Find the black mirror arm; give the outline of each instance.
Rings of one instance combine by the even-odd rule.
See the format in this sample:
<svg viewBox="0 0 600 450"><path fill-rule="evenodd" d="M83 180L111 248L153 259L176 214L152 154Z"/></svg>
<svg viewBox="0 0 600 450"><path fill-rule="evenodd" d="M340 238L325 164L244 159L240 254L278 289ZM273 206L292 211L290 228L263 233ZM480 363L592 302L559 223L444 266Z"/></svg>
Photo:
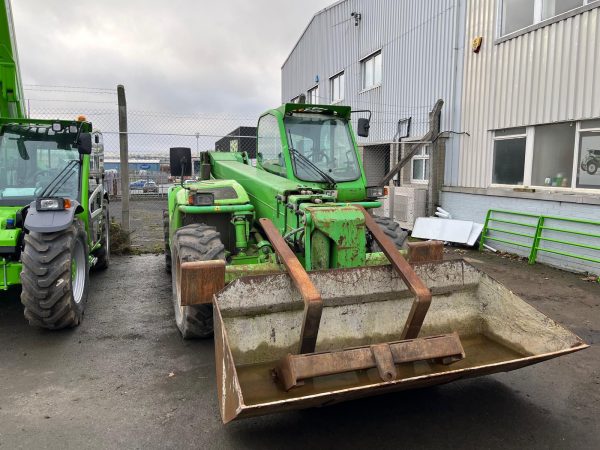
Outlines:
<svg viewBox="0 0 600 450"><path fill-rule="evenodd" d="M181 171L180 182L182 189L184 186L184 177L187 160L187 158L183 157L180 159Z"/></svg>
<svg viewBox="0 0 600 450"><path fill-rule="evenodd" d="M365 109L363 110L353 110L352 109L351 114L358 113L368 113L368 119L370 123L372 112L373 111Z"/></svg>

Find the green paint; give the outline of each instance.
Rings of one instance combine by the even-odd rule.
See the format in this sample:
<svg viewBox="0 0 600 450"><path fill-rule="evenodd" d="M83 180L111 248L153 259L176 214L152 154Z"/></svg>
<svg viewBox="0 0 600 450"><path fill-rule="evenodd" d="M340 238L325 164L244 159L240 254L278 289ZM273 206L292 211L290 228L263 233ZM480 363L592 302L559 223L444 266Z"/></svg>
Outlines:
<svg viewBox="0 0 600 450"><path fill-rule="evenodd" d="M257 219L264 218L270 219L281 234L297 252L297 257L307 270L364 266L388 263L383 254L367 254L364 216L357 204L367 209L381 207L381 202L366 197L366 179L354 133L349 122L351 109L346 106L286 104L264 113L259 119L269 117L273 124L272 138L265 140L259 132L257 151L262 154L273 147L281 153L263 162L260 158L253 167L242 154L235 152L207 152L207 159L211 167L211 180L170 188L168 193L169 233L171 239L176 230L185 223L202 222L202 215L219 214L230 215L229 230L220 230L223 235L235 235L235 249L230 242L226 282L241 276L281 269L275 261L273 251L262 232ZM302 116L308 119L312 131L302 137L303 155L327 153L320 159L316 156L312 159L321 165L328 164L323 170L336 180L357 178L349 181L337 181L332 185L327 181L309 182L298 178L294 172L290 149L298 144L289 142L286 126L303 125ZM235 187L239 195L237 201L226 200L210 206L197 207L188 204L189 189L204 190L226 185ZM348 146L348 152L342 152L346 166L335 165L340 147ZM281 170L279 176L266 169L269 161L275 161ZM305 143L314 137L307 151ZM334 132L344 137L341 141ZM320 178L319 173L311 178ZM196 220L190 215L199 215ZM340 175L345 171L350 175Z"/></svg>
<svg viewBox="0 0 600 450"><path fill-rule="evenodd" d="M553 248L542 247L544 241L562 245L572 248L583 248L600 252L600 221L584 219L534 214L513 211L490 209L487 213L480 241L479 249L483 251L485 240L500 242L524 248L530 249L528 260L529 264L535 264L539 251L595 263L600 263L600 257L596 257ZM544 235L545 230L559 233L584 236L598 239L598 245L580 243L565 239L552 238ZM580 224L598 227L599 233L584 231L575 230L571 228L549 227L544 224L549 220L557 221L570 224ZM514 225L529 228L536 228L533 235L500 228L499 226L490 226L490 222ZM488 236L490 231L532 239L531 243L519 242L504 238ZM498 218L494 217L494 213L510 216L534 218L538 220L536 224L522 222L517 220ZM597 281L600 282L600 276Z"/></svg>
<svg viewBox="0 0 600 450"><path fill-rule="evenodd" d="M312 239L323 234L327 240L327 245L323 244L321 236L318 245L312 244L313 258L313 269L322 268L337 268L360 267L365 265L366 251L366 233L364 216L360 210L353 206L335 206L331 207L325 205L321 206L309 206L304 209L309 216L315 229ZM327 251L327 257L321 254Z"/></svg>
<svg viewBox="0 0 600 450"><path fill-rule="evenodd" d="M327 235L322 231L316 228L311 235L311 253L312 257L311 262L311 270L317 270L328 269L330 266L332 256L331 251L332 243Z"/></svg>

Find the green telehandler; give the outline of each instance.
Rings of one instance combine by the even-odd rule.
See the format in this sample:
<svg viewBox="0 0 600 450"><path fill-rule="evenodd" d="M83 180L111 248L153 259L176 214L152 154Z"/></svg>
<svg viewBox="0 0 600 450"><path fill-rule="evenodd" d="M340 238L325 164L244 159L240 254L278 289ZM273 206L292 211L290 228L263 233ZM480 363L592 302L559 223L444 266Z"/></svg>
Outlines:
<svg viewBox="0 0 600 450"><path fill-rule="evenodd" d="M0 12L0 270L0 301L11 286L21 286L21 300L24 306L24 314L30 324L49 329L57 329L76 326L82 319L89 288L89 271L90 267L105 268L109 265L109 222L108 199L103 186L103 149L101 133L92 131L92 124L81 117L77 120L49 120L29 118L25 115L13 25L9 2L4 2Z"/></svg>
<svg viewBox="0 0 600 450"><path fill-rule="evenodd" d="M191 175L191 149L173 147L170 154L171 174L183 181L168 190L168 209L164 214L165 255L167 268L171 274L175 321L184 338L214 336L218 394L223 421L298 408L325 405L354 398L452 381L461 378L514 369L588 347L581 339L544 316L500 284L461 259L444 261L441 242L405 243L406 235L392 220L373 216L369 211L381 205L382 187L368 187L350 121L351 109L347 106L287 104L262 114L257 125L257 161L250 161L245 153L208 152L201 154L200 181L183 183L184 178ZM357 135L368 136L369 119L358 119Z"/></svg>

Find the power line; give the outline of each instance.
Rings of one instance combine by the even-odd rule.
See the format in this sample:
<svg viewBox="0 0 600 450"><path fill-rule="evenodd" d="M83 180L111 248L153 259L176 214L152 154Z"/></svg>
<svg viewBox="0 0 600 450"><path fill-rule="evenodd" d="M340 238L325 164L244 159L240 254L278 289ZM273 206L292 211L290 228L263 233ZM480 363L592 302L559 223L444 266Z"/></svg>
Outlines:
<svg viewBox="0 0 600 450"><path fill-rule="evenodd" d="M62 89L73 89L80 90L99 91L103 91L107 92L116 93L116 89L111 88L91 87L76 86L62 85L55 85L33 84L24 84L23 87L27 89L43 88Z"/></svg>
<svg viewBox="0 0 600 450"><path fill-rule="evenodd" d="M30 98L26 101L37 102L44 102L67 103L89 103L108 104L112 104L116 106L118 104L114 101L109 101L87 100L81 100L59 99L48 99Z"/></svg>

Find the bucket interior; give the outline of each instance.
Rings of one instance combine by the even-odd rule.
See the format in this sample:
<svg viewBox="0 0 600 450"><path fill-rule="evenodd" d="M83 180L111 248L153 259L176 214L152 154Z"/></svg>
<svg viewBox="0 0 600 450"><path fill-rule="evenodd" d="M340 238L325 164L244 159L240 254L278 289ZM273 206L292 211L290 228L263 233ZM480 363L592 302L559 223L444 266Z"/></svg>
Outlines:
<svg viewBox="0 0 600 450"><path fill-rule="evenodd" d="M572 351L576 347L585 345L580 339L533 308L496 281L462 260L415 266L415 270L432 291L433 298L419 337L458 332L466 357L450 366L426 361L397 364L398 377L391 383L400 389L446 381L444 374L456 378L478 369L487 373L507 369L504 364L523 361L519 366L538 362L533 357ZM301 297L286 273L238 279L217 295L215 318L221 338L217 342L217 356L224 354L230 358L230 367L222 366L222 375L235 378L233 389L238 399L237 415L247 409L280 406L326 394L336 394L336 402L343 393L354 394L369 388L381 387L382 381L376 368L313 378L286 392L273 378L272 371L284 355L298 353L304 305ZM321 294L324 305L315 352L331 351L372 344L401 340L401 333L414 299L404 283L389 266L314 272L309 276Z"/></svg>

